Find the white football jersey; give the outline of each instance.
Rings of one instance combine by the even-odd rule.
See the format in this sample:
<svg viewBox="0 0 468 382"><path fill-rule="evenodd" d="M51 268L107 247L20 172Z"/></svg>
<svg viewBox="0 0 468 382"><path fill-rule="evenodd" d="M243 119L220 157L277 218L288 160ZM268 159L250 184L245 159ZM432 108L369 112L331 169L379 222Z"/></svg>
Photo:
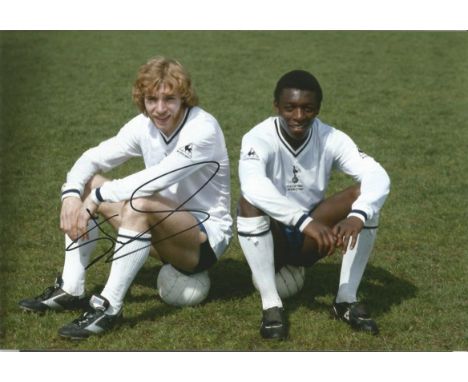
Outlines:
<svg viewBox="0 0 468 382"><path fill-rule="evenodd" d="M127 177L106 182L100 189L100 195L104 201L111 202L127 201L134 198L150 196L157 192L173 201L183 210L189 210L201 221L210 218L204 223L212 247L218 256L223 252L231 237L232 219L230 215L230 172L228 155L222 131L216 119L197 106L187 110L182 121L169 138L156 128L149 118L141 114L131 120L113 137L86 151L78 160L67 175L67 182L63 191L75 189L82 194L86 184L95 173L108 171L133 157L143 157L146 168Z"/></svg>
<svg viewBox="0 0 468 382"><path fill-rule="evenodd" d="M354 142L344 133L315 119L303 144L294 150L282 136L279 117L270 117L253 128L243 137L239 164L239 174L242 195L253 205L283 224L293 226L304 219L304 215L324 199L331 173L333 168L350 175L361 184L361 194L351 209L361 211L370 219L380 210L389 192L389 178L384 169L372 158L359 151Z"/></svg>

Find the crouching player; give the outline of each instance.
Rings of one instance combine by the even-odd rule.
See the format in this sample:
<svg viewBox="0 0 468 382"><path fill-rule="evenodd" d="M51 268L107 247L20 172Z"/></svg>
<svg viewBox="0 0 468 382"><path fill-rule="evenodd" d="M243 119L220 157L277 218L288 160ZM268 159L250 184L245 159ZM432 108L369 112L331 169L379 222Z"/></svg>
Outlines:
<svg viewBox="0 0 468 382"><path fill-rule="evenodd" d="M80 308L85 297L85 276L99 233L94 216L100 215L111 223L118 231L110 273L102 293L91 297L88 311L58 331L61 336L75 339L79 339L108 330L121 319L124 297L137 273L151 253L163 262L164 277L157 284L163 292L172 278L189 279L191 274L200 275L213 265L226 249L231 237L229 162L223 134L215 118L198 106L197 98L189 75L178 61L157 56L141 67L133 88L133 99L141 113L130 121L113 137L86 151L76 162L67 175L67 180L62 189L62 205L60 226L65 234L65 258L62 276L40 296L20 301L20 307L29 311L64 310ZM110 180L99 174L118 166L132 157L142 157L146 168L122 179ZM179 297L178 305L184 305L184 300ZM206 287L206 275L203 284L197 284Z"/></svg>
<svg viewBox="0 0 468 382"><path fill-rule="evenodd" d="M375 160L361 152L347 135L315 118L319 114L322 98L322 90L316 78L308 72L296 70L281 76L274 92L274 105L277 115L269 118L257 125L243 137L239 165L239 174L242 194L239 205L237 225L240 244L251 269L254 281L261 295L263 314L260 332L263 337L284 339L287 335L287 324L284 316L282 300L278 292L275 280L275 271L282 271L283 266L296 267L311 266L319 259L334 252L335 248L341 247L345 253L342 261L339 287L332 309L334 315L356 329L378 334L377 325L357 298L357 291L375 241L380 211L389 192L390 181L386 172ZM332 167L353 177L357 184L325 200L325 196Z"/></svg>

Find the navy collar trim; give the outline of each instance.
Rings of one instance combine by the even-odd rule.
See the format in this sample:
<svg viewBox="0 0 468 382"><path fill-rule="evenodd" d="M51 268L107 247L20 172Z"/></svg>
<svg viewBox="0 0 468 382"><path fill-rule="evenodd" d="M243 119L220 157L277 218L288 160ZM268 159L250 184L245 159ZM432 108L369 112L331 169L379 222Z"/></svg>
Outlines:
<svg viewBox="0 0 468 382"><path fill-rule="evenodd" d="M289 144L283 136L281 130L279 119L280 118L276 118L274 122L276 129L276 131L280 140L289 152L295 157L297 157L306 147L311 139L312 135L313 123L309 131L308 137L306 139L302 144L302 145L295 149Z"/></svg>
<svg viewBox="0 0 468 382"><path fill-rule="evenodd" d="M191 110L190 106L185 112L185 115L181 123L180 124L170 137L166 137L159 129L159 133L161 134L161 136L166 144L169 145L180 132L185 125L188 119Z"/></svg>

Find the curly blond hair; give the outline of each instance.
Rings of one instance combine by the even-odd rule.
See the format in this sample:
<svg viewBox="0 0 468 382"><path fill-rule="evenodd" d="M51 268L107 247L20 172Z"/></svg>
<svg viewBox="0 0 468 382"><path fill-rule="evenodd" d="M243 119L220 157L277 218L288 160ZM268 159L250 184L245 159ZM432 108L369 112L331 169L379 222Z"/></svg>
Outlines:
<svg viewBox="0 0 468 382"><path fill-rule="evenodd" d="M190 107L198 105L198 98L192 84L191 79L189 74L179 62L173 59L158 56L151 59L145 64L141 66L138 72L137 78L134 84L132 94L133 100L141 112L147 115L144 102L145 96L151 94L163 85L168 86L169 90L176 92L180 95L185 106Z"/></svg>

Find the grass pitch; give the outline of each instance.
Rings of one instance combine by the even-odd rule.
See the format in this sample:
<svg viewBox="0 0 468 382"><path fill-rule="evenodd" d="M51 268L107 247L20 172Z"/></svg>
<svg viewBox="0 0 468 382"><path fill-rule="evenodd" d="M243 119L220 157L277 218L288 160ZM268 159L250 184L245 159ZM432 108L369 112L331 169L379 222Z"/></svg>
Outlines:
<svg viewBox="0 0 468 382"><path fill-rule="evenodd" d="M1 349L46 350L83 350L338 351L439 351L468 350L467 279L467 197L468 41L467 33L417 32L169 32L1 32L0 228L1 280ZM212 287L208 301L199 307L180 309L167 306L156 297L155 286L159 264L151 258L143 268L126 298L124 325L118 330L76 344L57 337L57 328L75 318L76 313L48 313L42 316L22 313L16 303L22 298L35 295L51 283L63 264L63 236L59 230L60 187L68 170L83 151L116 133L121 126L138 112L131 102L131 87L138 67L155 54L178 58L190 71L201 100L201 106L216 116L224 130L232 166L232 213L239 195L237 165L241 135L272 113L272 92L278 77L285 72L300 67L317 75L325 94L320 119L348 133L362 149L382 163L392 179L392 190L383 211L377 244L360 289L360 297L369 306L382 331L378 337L352 332L346 325L330 319L329 308L337 290L340 261L338 254L308 270L304 291L284 303L291 326L289 341L279 342L262 341L258 332L261 312L259 296L251 283L250 272L235 237L227 253L211 271ZM88 293L99 292L107 279L109 265L101 262L88 272ZM142 167L139 161L132 161L109 175L122 176ZM338 191L351 181L340 175L333 177L330 192Z"/></svg>

